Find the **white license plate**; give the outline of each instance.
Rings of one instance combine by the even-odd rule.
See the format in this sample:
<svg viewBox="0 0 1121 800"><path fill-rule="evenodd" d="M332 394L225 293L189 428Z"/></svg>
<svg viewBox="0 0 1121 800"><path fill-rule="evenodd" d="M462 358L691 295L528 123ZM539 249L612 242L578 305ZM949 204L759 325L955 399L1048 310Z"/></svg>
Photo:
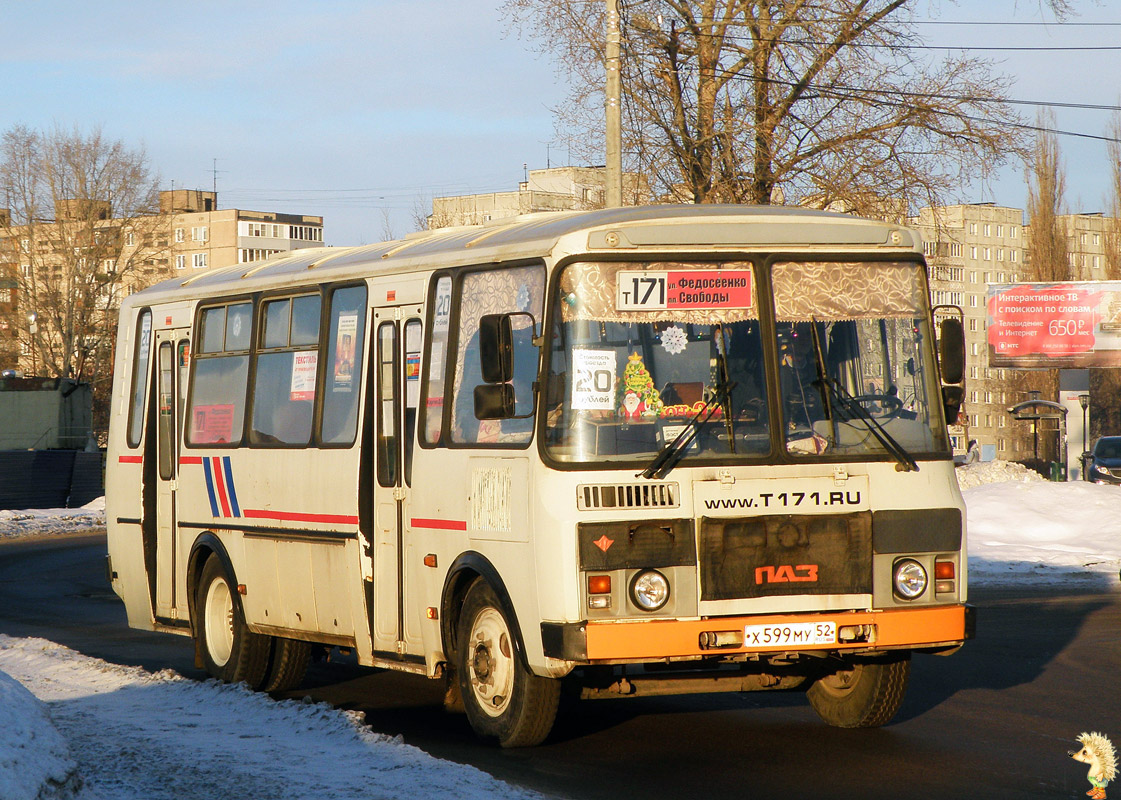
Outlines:
<svg viewBox="0 0 1121 800"><path fill-rule="evenodd" d="M745 639L744 646L748 648L769 647L794 647L799 646L832 644L836 643L836 625L833 621L821 622L759 625L745 625Z"/></svg>

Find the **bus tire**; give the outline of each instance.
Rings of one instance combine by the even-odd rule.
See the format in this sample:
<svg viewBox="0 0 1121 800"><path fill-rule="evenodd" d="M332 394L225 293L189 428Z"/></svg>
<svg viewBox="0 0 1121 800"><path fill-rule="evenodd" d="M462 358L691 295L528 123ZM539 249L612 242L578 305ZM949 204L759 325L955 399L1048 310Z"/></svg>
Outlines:
<svg viewBox="0 0 1121 800"><path fill-rule="evenodd" d="M243 682L255 690L260 688L265 678L270 648L269 637L252 633L246 625L236 586L218 558L210 557L204 565L200 578L196 605L199 615L197 633L204 667L211 676L228 683Z"/></svg>
<svg viewBox="0 0 1121 800"><path fill-rule="evenodd" d="M261 690L265 692L283 692L296 688L302 683L311 657L312 647L311 643L299 640L277 637L272 637L271 653Z"/></svg>
<svg viewBox="0 0 1121 800"><path fill-rule="evenodd" d="M525 666L506 615L489 584L478 579L468 590L462 606L457 635L457 675L465 712L473 729L483 738L496 739L503 748L524 747L538 745L548 736L556 717L561 687L558 680L534 675Z"/></svg>
<svg viewBox="0 0 1121 800"><path fill-rule="evenodd" d="M865 661L846 659L838 670L818 678L806 692L811 705L824 722L832 726L846 728L880 727L890 721L900 708L907 688L910 670L910 652L887 659Z"/></svg>

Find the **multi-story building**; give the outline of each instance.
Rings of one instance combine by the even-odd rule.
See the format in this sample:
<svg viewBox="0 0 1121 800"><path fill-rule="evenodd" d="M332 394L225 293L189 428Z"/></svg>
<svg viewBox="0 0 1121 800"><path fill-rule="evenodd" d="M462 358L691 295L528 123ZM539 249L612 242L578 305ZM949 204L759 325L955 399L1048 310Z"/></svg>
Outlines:
<svg viewBox="0 0 1121 800"><path fill-rule="evenodd" d="M14 224L8 211L0 208L0 334L0 368L16 367L28 374L46 373L48 377L82 377L93 367L82 367L90 351L98 352L93 361L103 367L120 297L169 277L264 259L274 254L323 244L323 217L218 208L216 192L178 189L160 192L158 213L132 217L113 217L109 201L93 199L55 201L53 219ZM6 353L5 336L19 340L18 355Z"/></svg>
<svg viewBox="0 0 1121 800"><path fill-rule="evenodd" d="M516 191L476 194L433 198L433 213L428 219L429 229L462 225L473 225L534 212L590 209L603 207L606 187L606 167L558 167L528 172ZM624 205L633 205L650 202L649 189L641 176L626 172L623 176Z"/></svg>
<svg viewBox="0 0 1121 800"><path fill-rule="evenodd" d="M1007 408L1023 399L1016 396L1009 370L989 367L986 325L986 293L989 284L1011 283L1023 279L1026 241L1022 210L988 203L924 208L910 223L922 233L929 267L932 300L935 305L955 305L963 310L966 341L966 396L959 424L951 429L956 451L963 451L969 440L976 440L986 457L1013 460L1026 457L1012 430Z"/></svg>

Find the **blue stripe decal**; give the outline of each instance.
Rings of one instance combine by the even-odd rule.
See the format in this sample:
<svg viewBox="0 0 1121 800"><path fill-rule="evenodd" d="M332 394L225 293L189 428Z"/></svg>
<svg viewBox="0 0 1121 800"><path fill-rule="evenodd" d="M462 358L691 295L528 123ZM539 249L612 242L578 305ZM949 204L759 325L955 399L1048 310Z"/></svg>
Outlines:
<svg viewBox="0 0 1121 800"><path fill-rule="evenodd" d="M225 456L222 460L226 480L225 481L233 515L236 519L241 516L239 507L234 487L234 483L232 473L231 460L229 456Z"/></svg>
<svg viewBox="0 0 1121 800"><path fill-rule="evenodd" d="M217 518L221 516L216 496L211 470L210 459L204 457L202 461L204 469L204 475L209 497L213 517Z"/></svg>

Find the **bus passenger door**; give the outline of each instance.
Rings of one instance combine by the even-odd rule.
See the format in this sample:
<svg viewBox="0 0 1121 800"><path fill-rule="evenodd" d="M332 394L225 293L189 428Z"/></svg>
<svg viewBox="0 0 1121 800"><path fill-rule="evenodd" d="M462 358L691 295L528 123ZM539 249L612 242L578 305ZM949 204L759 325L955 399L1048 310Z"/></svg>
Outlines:
<svg viewBox="0 0 1121 800"><path fill-rule="evenodd" d="M410 580L406 566L410 561L411 549L405 522L410 500L409 491L420 383L419 366L422 337L421 306L393 306L374 309L375 420L374 453L374 520L373 565L374 589L373 637L375 652L401 655L420 646L420 634L415 618L407 614Z"/></svg>
<svg viewBox="0 0 1121 800"><path fill-rule="evenodd" d="M189 358L188 333L185 329L155 332L157 352L156 373L156 458L157 470L156 493L156 578L155 616L172 621L180 617L179 606L185 606L184 599L177 596L176 588L177 556L177 517L176 498L179 470L179 448L185 399L185 380Z"/></svg>

